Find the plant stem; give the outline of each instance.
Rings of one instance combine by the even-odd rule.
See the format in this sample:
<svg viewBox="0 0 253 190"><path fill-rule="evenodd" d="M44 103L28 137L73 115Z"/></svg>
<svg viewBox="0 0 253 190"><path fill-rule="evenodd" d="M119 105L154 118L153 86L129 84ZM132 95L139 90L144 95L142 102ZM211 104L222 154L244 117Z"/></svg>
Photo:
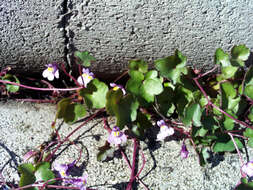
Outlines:
<svg viewBox="0 0 253 190"><path fill-rule="evenodd" d="M74 91L82 89L84 87L70 88L63 89L61 88L41 88L33 87L25 85L20 84L13 82L2 80L0 80L1 83L7 84L11 84L13 85L22 87L28 89L42 91Z"/></svg>
<svg viewBox="0 0 253 190"><path fill-rule="evenodd" d="M71 136L77 131L81 128L91 120L97 116L99 114L105 110L104 108L103 108L99 110L95 113L87 118L85 122L84 122L80 125L68 135L67 134L67 138L66 136L65 139L59 143L57 147L56 147L52 153L46 161L50 160L55 153L60 147L64 142L68 141L70 136Z"/></svg>
<svg viewBox="0 0 253 190"><path fill-rule="evenodd" d="M241 165L245 164L244 163L241 155L238 147L233 137L233 134L232 133L228 133L228 134L231 138L231 140L232 140L235 147L238 155L241 162Z"/></svg>
<svg viewBox="0 0 253 190"><path fill-rule="evenodd" d="M120 150L122 155L128 166L132 171L132 168L129 162L127 157L123 151L124 150ZM137 176L136 177L137 180L143 185L145 190L149 190L149 188L144 184L142 180L138 177L140 172L139 172ZM143 157L144 159L146 158L144 157Z"/></svg>
<svg viewBox="0 0 253 190"><path fill-rule="evenodd" d="M133 156L132 165L132 169L131 174L130 181L128 185L126 190L131 190L132 188L132 184L135 179L135 168L136 156L138 144L136 138L133 139L134 143Z"/></svg>
<svg viewBox="0 0 253 190"><path fill-rule="evenodd" d="M248 124L244 122L237 119L226 112L224 111L220 108L211 102L206 93L202 87L199 83L197 79L199 78L197 77L198 78L193 78L193 79L196 84L207 100L208 101L208 105L210 105L214 108L221 112L222 113L235 121L240 124L248 128L249 128L253 129L253 127L248 125Z"/></svg>

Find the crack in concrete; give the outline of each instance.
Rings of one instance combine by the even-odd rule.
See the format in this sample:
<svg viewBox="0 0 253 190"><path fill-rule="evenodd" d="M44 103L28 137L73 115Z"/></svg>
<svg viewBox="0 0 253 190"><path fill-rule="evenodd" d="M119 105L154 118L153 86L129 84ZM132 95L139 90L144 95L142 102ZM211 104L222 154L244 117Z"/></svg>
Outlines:
<svg viewBox="0 0 253 190"><path fill-rule="evenodd" d="M71 19L71 13L73 12L69 12L69 0L63 0L62 5L61 3L62 9L62 13L61 11L62 18L60 22L60 24L63 30L64 46L65 46L64 49L64 60L67 64L68 67L70 64L70 60L68 59L69 49L69 36L68 32L67 27L69 23L70 17Z"/></svg>

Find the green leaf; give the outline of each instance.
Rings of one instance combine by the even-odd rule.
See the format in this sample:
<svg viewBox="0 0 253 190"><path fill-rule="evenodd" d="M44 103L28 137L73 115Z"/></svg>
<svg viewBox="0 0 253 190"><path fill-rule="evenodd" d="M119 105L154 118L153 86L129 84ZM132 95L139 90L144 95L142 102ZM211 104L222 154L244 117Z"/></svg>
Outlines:
<svg viewBox="0 0 253 190"><path fill-rule="evenodd" d="M43 163L39 163L36 167L36 171L35 173L36 179L37 181L41 181L41 180L45 182L49 180L54 179L55 177L54 173L50 170L50 163L48 162L41 162ZM54 181L50 182L47 184L52 184L56 182Z"/></svg>
<svg viewBox="0 0 253 190"><path fill-rule="evenodd" d="M129 67L130 70L133 70L138 71L142 73L146 73L148 70L148 65L145 61L141 60L130 60Z"/></svg>
<svg viewBox="0 0 253 190"><path fill-rule="evenodd" d="M101 161L106 161L108 159L113 157L113 152L114 152L112 148L110 146L108 142L105 142L107 143L103 146L98 148L99 150L99 151L97 155L97 160L103 162Z"/></svg>
<svg viewBox="0 0 253 190"><path fill-rule="evenodd" d="M234 46L231 51L232 58L235 59L245 61L247 60L250 54L250 49L248 48L244 45L237 45L239 46Z"/></svg>
<svg viewBox="0 0 253 190"><path fill-rule="evenodd" d="M224 118L225 118L223 122L223 125L226 130L232 130L234 127L234 123L235 121L229 117L225 115ZM228 114L233 115L231 113Z"/></svg>
<svg viewBox="0 0 253 190"><path fill-rule="evenodd" d="M174 92L172 88L170 87L165 87L163 92L157 96L157 103L159 107L160 112L164 115L168 117L171 116L172 113L174 113L176 107L175 106L173 102L174 96Z"/></svg>
<svg viewBox="0 0 253 190"><path fill-rule="evenodd" d="M126 89L127 91L132 93L133 94L138 96L140 92L140 90L139 89L142 84L143 79L144 81L144 76L141 72L137 71L130 71L129 74L131 77L127 82L126 85Z"/></svg>
<svg viewBox="0 0 253 190"><path fill-rule="evenodd" d="M86 111L83 105L75 103L72 103L70 98L65 98L58 102L57 107L57 111L56 118L63 118L66 123L71 123L75 122L78 118L85 116L86 112Z"/></svg>
<svg viewBox="0 0 253 190"><path fill-rule="evenodd" d="M246 137L253 138L253 129L249 128L246 128L246 129L243 133L244 136Z"/></svg>
<svg viewBox="0 0 253 190"><path fill-rule="evenodd" d="M210 157L211 156L210 153L209 149L206 147L205 147L201 149L200 156L200 165L203 166L208 162L208 160Z"/></svg>
<svg viewBox="0 0 253 190"><path fill-rule="evenodd" d="M188 71L186 67L186 62L187 60L185 56L183 56L181 52L177 50L176 50L174 55L161 59L156 60L155 62L155 66L162 76L167 78L173 81L174 84L178 82L180 82L180 78L181 74L187 74Z"/></svg>
<svg viewBox="0 0 253 190"><path fill-rule="evenodd" d="M223 91L225 96L228 97L235 98L236 96L236 91L233 86L230 82L225 82L221 84L221 87Z"/></svg>
<svg viewBox="0 0 253 190"><path fill-rule="evenodd" d="M197 103L193 103L195 104L192 104L186 108L185 118L184 116L183 121L183 122L186 126L190 126L192 122L196 126L201 126L202 124L201 125L201 120L202 110L199 104Z"/></svg>
<svg viewBox="0 0 253 190"><path fill-rule="evenodd" d="M89 67L91 64L91 62L96 60L93 56L92 57L88 51L79 52L81 51L76 51L74 54L75 56L81 60L81 64L86 67Z"/></svg>
<svg viewBox="0 0 253 190"><path fill-rule="evenodd" d="M123 97L118 104L117 109L117 110L115 113L115 115L117 119L117 126L121 129L126 125L131 123L132 122L136 120L137 114L137 110L139 106L138 100L137 102L130 94L128 95Z"/></svg>
<svg viewBox="0 0 253 190"><path fill-rule="evenodd" d="M121 90L116 91L110 90L109 90L106 96L107 101L106 102L106 109L107 113L111 115L111 116L115 116L115 112L117 112L118 108L118 104L120 101L120 100L123 96L123 94Z"/></svg>
<svg viewBox="0 0 253 190"><path fill-rule="evenodd" d="M144 80L142 86L140 88L140 92L142 97L148 102L154 102L154 96L159 94L163 91L163 87L161 81L159 79L155 78L151 79L148 79Z"/></svg>
<svg viewBox="0 0 253 190"><path fill-rule="evenodd" d="M253 85L247 85L244 90L244 94L253 100Z"/></svg>
<svg viewBox="0 0 253 190"><path fill-rule="evenodd" d="M218 64L222 66L222 67L226 67L231 65L231 64L229 60L229 55L226 53L220 48L218 48L215 53L215 64Z"/></svg>
<svg viewBox="0 0 253 190"><path fill-rule="evenodd" d="M79 104L74 104L74 111L76 118L80 118L85 116L86 114L86 110L84 106L85 105Z"/></svg>
<svg viewBox="0 0 253 190"><path fill-rule="evenodd" d="M248 141L248 146L252 148L253 148L253 138L250 138Z"/></svg>
<svg viewBox="0 0 253 190"><path fill-rule="evenodd" d="M251 66L247 72L245 78L244 84L247 85L253 85L253 66Z"/></svg>
<svg viewBox="0 0 253 190"><path fill-rule="evenodd" d="M234 77L236 72L237 72L238 68L239 67L229 66L225 66L227 67L223 67L221 68L222 76L221 76L223 80L228 79Z"/></svg>
<svg viewBox="0 0 253 190"><path fill-rule="evenodd" d="M235 148L232 140L229 140L229 141L225 138L220 138L220 140L219 138L215 144L214 143L213 150L214 152L218 152L233 151L235 150ZM241 142L238 138L234 138L235 141L239 149L242 149L243 148L243 144Z"/></svg>
<svg viewBox="0 0 253 190"><path fill-rule="evenodd" d="M2 76L2 80L12 82L16 82L14 83L20 84L20 82L16 76L15 75L7 74L3 77ZM6 86L7 91L13 93L17 92L18 91L20 87L15 85L7 84L5 84Z"/></svg>
<svg viewBox="0 0 253 190"><path fill-rule="evenodd" d="M158 74L159 73L155 70L150 70L152 71L147 72L145 76L145 79L153 79L157 78Z"/></svg>
<svg viewBox="0 0 253 190"><path fill-rule="evenodd" d="M97 79L95 79L88 83L87 88L85 88L81 89L80 94L83 98L84 97L86 103L89 108L97 108L97 109L105 107L106 103L106 95L108 91L108 87L105 83L101 82Z"/></svg>
<svg viewBox="0 0 253 190"><path fill-rule="evenodd" d="M137 110L139 106L139 104L137 100L130 94L123 96L122 92L120 91L112 91L110 90L107 94L106 99L107 97L106 109L109 114L113 116L116 116L117 120L117 126L121 129L126 125L136 120L137 114Z"/></svg>
<svg viewBox="0 0 253 190"><path fill-rule="evenodd" d="M36 179L36 177L34 175L35 170L34 166L30 163L27 163L19 165L18 170L20 174L21 172L21 175L19 183L19 187L21 187L35 183ZM38 188L32 187L30 188L26 188L29 190L35 190Z"/></svg>
<svg viewBox="0 0 253 190"><path fill-rule="evenodd" d="M248 116L248 118L252 123L253 121L253 107L251 107L250 112Z"/></svg>
<svg viewBox="0 0 253 190"><path fill-rule="evenodd" d="M136 125L133 126L132 129L131 129L134 134L140 139L144 139L145 137L145 133L146 129L151 128L153 126L151 122L150 121L150 115L144 114L140 112L138 112L136 121Z"/></svg>

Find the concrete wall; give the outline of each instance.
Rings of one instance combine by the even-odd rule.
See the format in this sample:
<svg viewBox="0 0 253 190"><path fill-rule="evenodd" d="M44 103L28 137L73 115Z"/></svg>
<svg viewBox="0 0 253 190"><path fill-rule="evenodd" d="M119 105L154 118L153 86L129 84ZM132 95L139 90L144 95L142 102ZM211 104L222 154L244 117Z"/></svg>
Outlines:
<svg viewBox="0 0 253 190"><path fill-rule="evenodd" d="M188 58L188 63L200 67L211 67L213 60L213 55L216 48L221 47L229 51L233 45L243 43L253 49L253 0L193 0L189 1L181 0L61 0L26 0L13 3L13 0L4 0L0 5L0 65L4 66L10 64L14 65L19 68L24 68L40 71L44 64L53 60L70 62L74 50L88 50L98 59L93 69L107 74L121 71L125 69L129 60L135 58L142 58L150 62L155 59L172 54L176 48L183 52Z"/></svg>

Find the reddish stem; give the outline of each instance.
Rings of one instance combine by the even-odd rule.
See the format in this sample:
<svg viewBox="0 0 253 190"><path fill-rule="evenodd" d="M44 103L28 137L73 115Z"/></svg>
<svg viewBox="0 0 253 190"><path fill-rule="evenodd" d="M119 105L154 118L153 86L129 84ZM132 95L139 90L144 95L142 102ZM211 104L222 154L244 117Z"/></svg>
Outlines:
<svg viewBox="0 0 253 190"><path fill-rule="evenodd" d="M66 75L74 81L77 86L81 86L74 77L67 72L66 71L64 64L62 62L61 67L61 68Z"/></svg>
<svg viewBox="0 0 253 190"><path fill-rule="evenodd" d="M65 138L64 140L60 142L51 155L46 161L51 159L52 157L55 153L60 147L64 142L68 141L70 136L71 136L77 131L81 128L87 123L94 118L99 114L104 111L104 108L103 108L99 110L95 113L87 118L87 120L80 125L74 130L66 137Z"/></svg>
<svg viewBox="0 0 253 190"><path fill-rule="evenodd" d="M248 125L248 124L244 122L239 120L227 113L217 106L211 102L206 93L199 83L197 79L198 79L198 77L193 79L196 84L207 100L208 101L208 105L210 105L214 108L221 112L222 113L235 121L240 124L245 126L245 127L253 129L253 127Z"/></svg>
<svg viewBox="0 0 253 190"><path fill-rule="evenodd" d="M133 139L134 143L133 156L132 165L132 169L131 174L130 181L128 185L126 190L131 190L132 188L132 184L135 179L135 168L136 156L138 144L136 138Z"/></svg>
<svg viewBox="0 0 253 190"><path fill-rule="evenodd" d="M2 80L0 80L1 83L7 84L11 84L13 85L22 87L28 89L42 91L73 91L82 89L84 87L70 88L63 89L61 88L41 88L33 87L25 85L20 84L13 82Z"/></svg>

